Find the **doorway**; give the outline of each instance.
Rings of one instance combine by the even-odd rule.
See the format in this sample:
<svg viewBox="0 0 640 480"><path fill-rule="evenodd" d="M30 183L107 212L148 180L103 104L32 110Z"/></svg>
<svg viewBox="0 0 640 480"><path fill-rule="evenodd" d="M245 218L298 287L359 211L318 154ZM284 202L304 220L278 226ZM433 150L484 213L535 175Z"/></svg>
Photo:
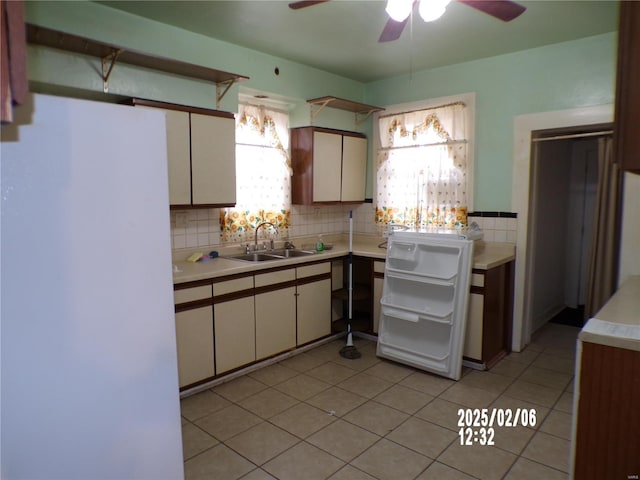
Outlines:
<svg viewBox="0 0 640 480"><path fill-rule="evenodd" d="M584 308L587 298L592 243L598 183L598 151L600 138L611 138L611 124L532 131L528 242L527 263L529 267L528 285L529 311L532 333L550 321L582 328L584 321Z"/></svg>
<svg viewBox="0 0 640 480"><path fill-rule="evenodd" d="M532 131L556 128L568 128L578 125L592 125L613 122L613 104L608 104L545 112L526 114L514 117L514 139L512 185L512 200L511 211L517 213L518 223L515 266L515 272L512 350L518 352L531 342L532 324L530 318L528 304L527 280L529 273L527 264L528 240L528 223L530 198L531 148Z"/></svg>

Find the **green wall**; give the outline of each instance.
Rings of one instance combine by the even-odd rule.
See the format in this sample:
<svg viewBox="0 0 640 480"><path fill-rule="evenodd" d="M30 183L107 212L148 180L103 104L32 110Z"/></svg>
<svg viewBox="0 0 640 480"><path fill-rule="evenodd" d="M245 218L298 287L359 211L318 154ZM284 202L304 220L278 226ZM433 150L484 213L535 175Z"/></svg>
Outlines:
<svg viewBox="0 0 640 480"><path fill-rule="evenodd" d="M491 58L419 72L365 84L303 65L165 25L90 2L30 2L25 3L28 22L157 55L181 60L247 76L251 79L232 88L219 108L236 112L238 91L245 87L287 98L291 106L291 126L311 125L308 105L305 99L329 95L382 106L476 91L475 210L511 210L511 186L513 135L513 117L520 114L612 103L614 98L616 34L612 33ZM125 96L136 96L184 104L215 108L215 88L207 83L117 64L110 82L110 93ZM43 89L67 88L101 95L100 60L45 48L29 47L29 77L35 85L44 85ZM363 131L371 138L372 128L371 120L356 126L353 114L327 108L316 117L312 124L342 129ZM367 196L372 197L372 143L370 147ZM279 67L280 75L275 75L274 68Z"/></svg>
<svg viewBox="0 0 640 480"><path fill-rule="evenodd" d="M615 66L617 39L616 32L446 67L417 72L368 84L364 101L384 106L430 98L435 98L476 91L475 199L474 210L493 211L511 211L511 184L513 149L513 118L517 115L613 103L615 88Z"/></svg>
<svg viewBox="0 0 640 480"><path fill-rule="evenodd" d="M103 5L85 1L31 1L25 2L27 22L156 55L180 60L250 77L232 88L223 100L220 110L237 111L237 94L240 87L263 91L286 97L294 103L293 119L300 125L308 125L310 121L306 99L330 95L362 101L365 89L362 83L299 64L129 14ZM125 96L137 96L188 105L215 108L215 88L209 83L122 65L116 65L110 80L109 93ZM88 92L102 92L102 81L99 73L101 66L99 59L68 54L54 49L29 47L29 80L48 85L71 87ZM354 116L345 112L327 111L317 116L313 124L325 126L338 124L335 128L354 129ZM278 66L279 75L273 73Z"/></svg>

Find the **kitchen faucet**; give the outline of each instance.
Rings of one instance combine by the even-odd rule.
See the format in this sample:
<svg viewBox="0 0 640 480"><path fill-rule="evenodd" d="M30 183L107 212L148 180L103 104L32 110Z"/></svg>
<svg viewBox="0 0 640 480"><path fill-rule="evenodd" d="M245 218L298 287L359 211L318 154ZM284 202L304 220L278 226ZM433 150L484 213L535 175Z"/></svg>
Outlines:
<svg viewBox="0 0 640 480"><path fill-rule="evenodd" d="M258 251L258 232L260 228L266 225L269 225L273 227L276 233L277 234L278 234L278 230L275 224L274 224L270 222L262 222L257 226L255 230L254 247L254 251ZM273 249L273 238L271 241L271 246Z"/></svg>

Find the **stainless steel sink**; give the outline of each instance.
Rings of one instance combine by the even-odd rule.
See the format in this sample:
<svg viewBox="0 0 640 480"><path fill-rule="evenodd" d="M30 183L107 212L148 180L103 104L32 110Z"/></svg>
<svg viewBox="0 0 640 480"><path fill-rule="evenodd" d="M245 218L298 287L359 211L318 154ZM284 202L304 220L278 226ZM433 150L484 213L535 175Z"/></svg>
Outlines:
<svg viewBox="0 0 640 480"><path fill-rule="evenodd" d="M296 249L278 249L264 252L256 252L245 254L241 254L229 256L227 258L251 262L257 262L279 260L290 258L300 257L312 255L316 252Z"/></svg>
<svg viewBox="0 0 640 480"><path fill-rule="evenodd" d="M269 254L276 255L285 258L290 258L308 256L316 253L312 251L293 249L280 249L274 250L269 252Z"/></svg>
<svg viewBox="0 0 640 480"><path fill-rule="evenodd" d="M258 262L265 261L282 259L283 258L264 253L251 253L247 254L243 254L231 256L227 258L252 262Z"/></svg>

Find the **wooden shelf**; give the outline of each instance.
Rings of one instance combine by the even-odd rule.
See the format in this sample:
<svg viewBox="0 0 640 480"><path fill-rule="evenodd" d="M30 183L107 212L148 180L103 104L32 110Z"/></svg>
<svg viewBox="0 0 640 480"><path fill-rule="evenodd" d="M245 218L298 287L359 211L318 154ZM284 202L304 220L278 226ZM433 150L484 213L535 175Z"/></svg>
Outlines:
<svg viewBox="0 0 640 480"><path fill-rule="evenodd" d="M103 63L102 77L104 84L104 91L108 93L108 81L114 67L117 62L183 76L212 82L216 84L217 90L217 107L228 90L236 82L250 79L248 77L181 61L144 53L114 45L62 32L31 24L27 24L27 39L29 43L101 58Z"/></svg>
<svg viewBox="0 0 640 480"><path fill-rule="evenodd" d="M325 107L328 107L353 112L356 116L356 123L359 124L375 112L386 110L381 107L377 107L331 96L326 96L307 100L307 103L312 104L312 110L311 115L313 120ZM313 108L315 106L315 111Z"/></svg>

